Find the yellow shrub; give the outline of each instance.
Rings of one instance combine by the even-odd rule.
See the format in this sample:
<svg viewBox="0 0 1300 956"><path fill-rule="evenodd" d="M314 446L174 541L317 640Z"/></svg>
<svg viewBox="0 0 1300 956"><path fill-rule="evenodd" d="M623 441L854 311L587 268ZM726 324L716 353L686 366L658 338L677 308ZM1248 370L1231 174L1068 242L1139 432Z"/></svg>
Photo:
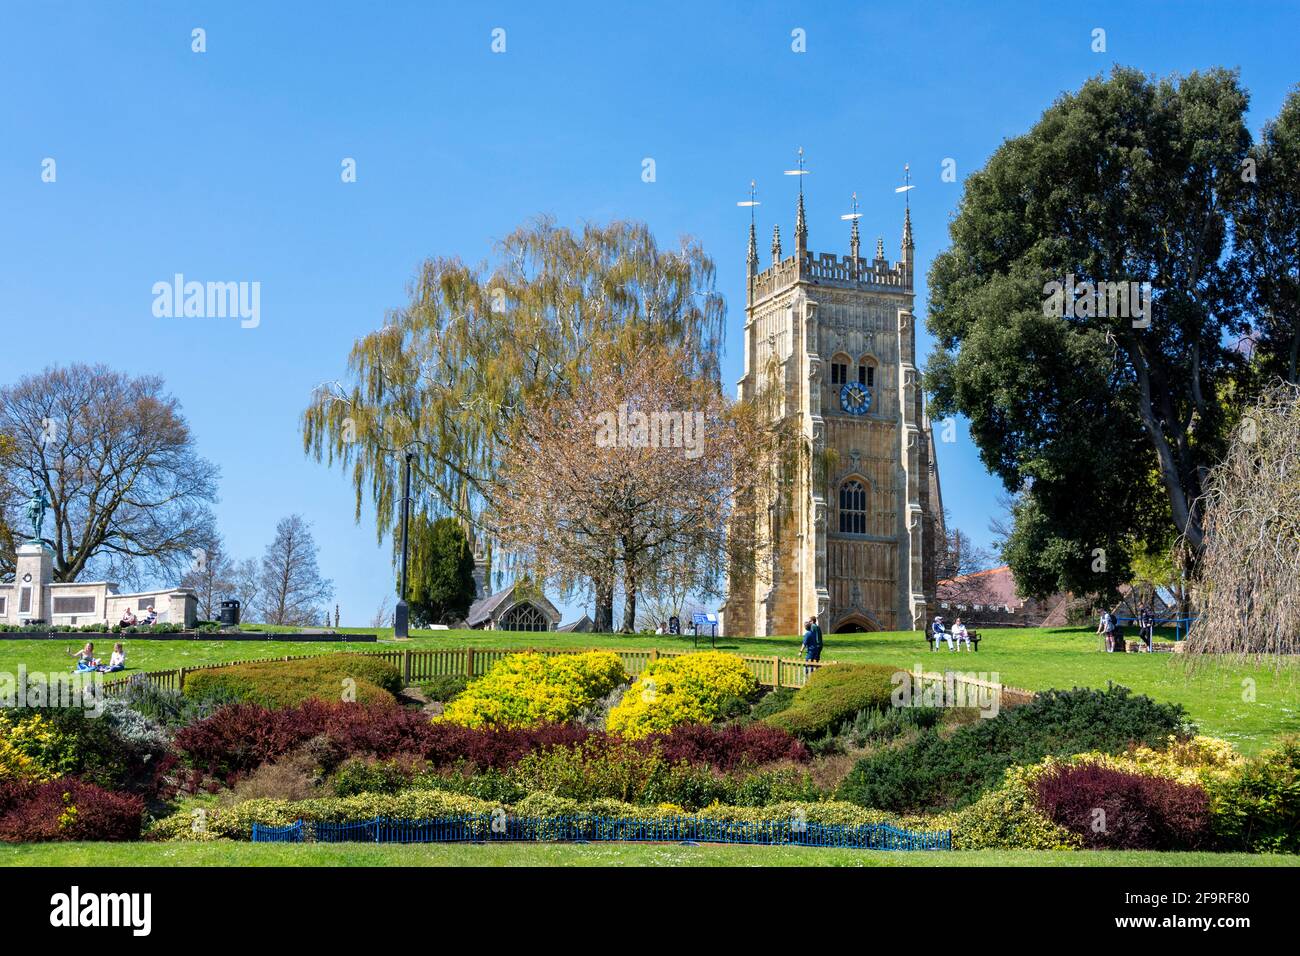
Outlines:
<svg viewBox="0 0 1300 956"><path fill-rule="evenodd" d="M1049 756L1041 763L1029 766L1014 766L1006 770L1002 784L997 788L986 793L973 804L962 809L933 819L932 827L952 829L954 850L1000 849L1072 850L1080 846L1079 838L1045 817L1036 807L1033 795L1033 783L1042 774L1060 763Z"/></svg>
<svg viewBox="0 0 1300 956"><path fill-rule="evenodd" d="M57 735L48 722L38 715L19 720L0 711L0 781L49 781L59 776L51 756L58 743Z"/></svg>
<svg viewBox="0 0 1300 956"><path fill-rule="evenodd" d="M465 691L450 703L442 715L434 719L471 727L490 725L502 727L523 727L548 722L562 723L571 720L628 679L617 654L610 652L590 652L582 654L548 656L532 653L511 655L496 663L487 674L469 683Z"/></svg>
<svg viewBox="0 0 1300 956"><path fill-rule="evenodd" d="M607 729L612 733L631 738L638 738L686 723L708 723L724 716L727 705L736 699L749 697L757 688L757 683L740 657L718 652L704 652L655 660L648 665L618 705L610 711Z"/></svg>

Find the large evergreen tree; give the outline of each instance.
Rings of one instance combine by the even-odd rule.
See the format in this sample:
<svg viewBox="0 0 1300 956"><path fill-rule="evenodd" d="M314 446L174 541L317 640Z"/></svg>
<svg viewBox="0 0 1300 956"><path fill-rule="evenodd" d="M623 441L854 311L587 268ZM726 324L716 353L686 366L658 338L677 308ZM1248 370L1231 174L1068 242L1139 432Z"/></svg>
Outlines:
<svg viewBox="0 0 1300 956"><path fill-rule="evenodd" d="M1129 578L1129 555L1166 546L1181 535L1194 555L1204 546L1199 500L1206 471L1220 458L1237 411L1233 393L1247 362L1238 342L1252 330L1245 312L1250 292L1229 260L1232 211L1240 201L1251 142L1244 121L1247 99L1234 72L1218 70L1161 80L1119 67L1053 104L1027 134L1003 143L982 170L971 176L950 231L952 244L931 267L929 328L939 341L926 373L935 416L963 412L986 464L1016 496L1016 526L1005 553L1023 590L1040 594L1059 589L1103 593ZM1151 283L1150 315L1050 314L1049 285L1069 276L1079 283Z"/></svg>
<svg viewBox="0 0 1300 956"><path fill-rule="evenodd" d="M412 622L420 627L436 624L453 624L463 621L475 597L474 558L470 543L459 521L451 516L432 520L422 515L413 517L410 528L408 567L408 602Z"/></svg>

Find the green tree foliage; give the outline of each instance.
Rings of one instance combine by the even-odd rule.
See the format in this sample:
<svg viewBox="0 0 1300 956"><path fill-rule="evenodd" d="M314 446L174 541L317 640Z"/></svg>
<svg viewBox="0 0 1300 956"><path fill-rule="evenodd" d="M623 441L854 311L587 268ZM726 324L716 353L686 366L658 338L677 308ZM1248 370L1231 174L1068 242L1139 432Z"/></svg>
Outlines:
<svg viewBox="0 0 1300 956"><path fill-rule="evenodd" d="M565 391L589 370L593 356L614 354L631 363L648 343L682 347L692 360L691 374L718 381L726 305L714 290L714 264L697 243L685 238L676 249L660 249L647 225L629 222L586 225L577 233L540 217L500 241L493 262L470 267L454 257L427 260L415 275L407 305L389 312L383 327L357 340L349 356L346 381L320 386L302 418L304 449L318 460L343 468L354 485L358 521L366 497L374 508L380 536L393 527L401 490L402 453L415 452L413 494L417 513L455 515L473 522L490 502L490 483L525 415L539 397ZM612 604L613 581L596 581L598 616Z"/></svg>
<svg viewBox="0 0 1300 956"><path fill-rule="evenodd" d="M1250 154L1254 169L1248 169L1235 213L1237 228L1237 253L1235 261L1249 285L1253 310L1256 316L1257 372L1266 381L1278 376L1293 384L1300 384L1297 369L1300 359L1300 87L1292 91L1275 121L1268 123Z"/></svg>
<svg viewBox="0 0 1300 956"><path fill-rule="evenodd" d="M474 558L470 543L459 521L451 516L432 520L425 516L415 516L411 520L408 565L408 602L412 621L420 627L436 624L456 624L464 619L475 597Z"/></svg>
<svg viewBox="0 0 1300 956"><path fill-rule="evenodd" d="M1053 104L1027 134L1004 143L981 171L971 175L951 230L952 247L936 258L930 273L930 329L938 341L926 374L935 416L965 413L984 462L1016 496L1016 526L1005 553L1022 590L1040 595L1063 588L1086 593L1107 592L1129 578L1129 553L1182 534L1195 555L1204 544L1198 500L1206 470L1222 455L1234 413L1225 398L1246 364L1237 342L1251 330L1242 310L1250 297L1228 259L1232 209L1238 202L1251 138L1243 122L1248 99L1234 72L1218 70L1161 80L1118 67L1109 78L1097 78ZM1149 282L1153 291L1149 327L1134 326L1134 315L1057 314L1048 301L1049 282L1063 283L1069 274L1078 282Z"/></svg>

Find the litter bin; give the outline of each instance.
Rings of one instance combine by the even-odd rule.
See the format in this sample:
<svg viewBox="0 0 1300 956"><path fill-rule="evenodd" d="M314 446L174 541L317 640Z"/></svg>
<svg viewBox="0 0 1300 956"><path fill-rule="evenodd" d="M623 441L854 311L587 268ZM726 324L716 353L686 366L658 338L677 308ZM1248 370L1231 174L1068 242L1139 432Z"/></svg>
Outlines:
<svg viewBox="0 0 1300 956"><path fill-rule="evenodd" d="M238 625L240 621L240 602L237 600L225 600L220 602L219 615L219 623L223 626L231 626Z"/></svg>

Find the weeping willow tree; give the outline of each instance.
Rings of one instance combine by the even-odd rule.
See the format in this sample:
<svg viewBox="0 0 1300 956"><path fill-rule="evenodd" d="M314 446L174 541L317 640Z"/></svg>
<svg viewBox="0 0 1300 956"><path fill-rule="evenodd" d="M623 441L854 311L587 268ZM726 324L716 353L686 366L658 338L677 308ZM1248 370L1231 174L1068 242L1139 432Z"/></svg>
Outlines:
<svg viewBox="0 0 1300 956"><path fill-rule="evenodd" d="M1225 460L1212 471L1206 485L1205 506L1206 545L1197 565L1198 580L1192 599L1201 618L1188 636L1188 651L1273 657L1300 652L1300 388L1285 383L1265 392L1256 405L1245 412Z"/></svg>
<svg viewBox="0 0 1300 956"><path fill-rule="evenodd" d="M522 226L497 244L492 260L472 267L453 257L426 260L411 283L407 306L389 312L382 327L360 338L351 349L344 378L318 386L301 420L304 450L318 461L345 471L354 486L357 521L368 504L373 509L380 540L394 526L400 500L402 459L413 454L413 511L424 516L455 516L472 529L492 502L492 477L510 454L530 409L553 395L570 393L596 363L631 366L648 346L680 347L694 376L718 381L726 305L715 289L715 266L697 242L684 238L675 249L660 249L647 226L633 222L590 224L575 232L544 216ZM612 619L613 580L592 580L599 618Z"/></svg>

